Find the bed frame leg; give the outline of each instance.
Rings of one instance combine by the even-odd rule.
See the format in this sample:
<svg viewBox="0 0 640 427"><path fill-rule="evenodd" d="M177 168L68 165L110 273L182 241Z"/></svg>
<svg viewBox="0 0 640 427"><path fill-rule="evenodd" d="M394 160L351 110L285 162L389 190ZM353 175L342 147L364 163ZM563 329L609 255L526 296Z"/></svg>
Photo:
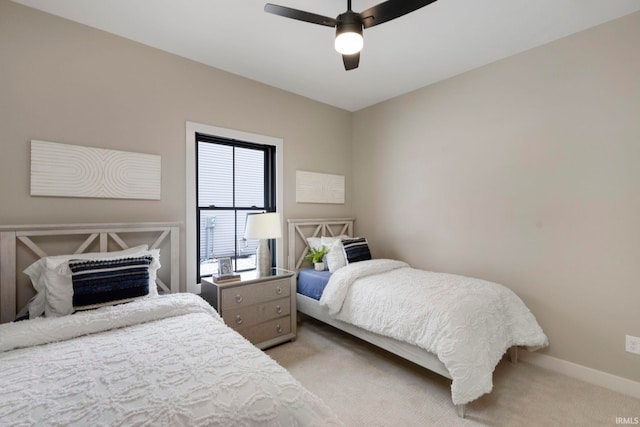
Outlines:
<svg viewBox="0 0 640 427"><path fill-rule="evenodd" d="M512 364L516 364L517 362L518 351L518 347L516 346L512 346L509 350L509 358Z"/></svg>
<svg viewBox="0 0 640 427"><path fill-rule="evenodd" d="M464 404L457 404L456 407L457 413L459 417L464 418L465 418L465 413L466 405Z"/></svg>

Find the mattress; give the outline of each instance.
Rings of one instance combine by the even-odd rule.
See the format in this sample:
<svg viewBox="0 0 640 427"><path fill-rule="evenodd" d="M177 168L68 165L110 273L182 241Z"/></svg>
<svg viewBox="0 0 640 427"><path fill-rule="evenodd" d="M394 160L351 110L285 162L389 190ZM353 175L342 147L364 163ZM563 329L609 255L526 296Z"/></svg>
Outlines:
<svg viewBox="0 0 640 427"><path fill-rule="evenodd" d="M341 425L328 407L299 383L283 368L223 323L215 311L201 298L192 294L172 294L50 319L41 318L0 325L0 425L73 426L155 425L176 426L224 426Z"/></svg>
<svg viewBox="0 0 640 427"><path fill-rule="evenodd" d="M304 269L299 272L298 279L298 288L297 292L313 299L319 300L332 274L327 270L318 271L314 269Z"/></svg>

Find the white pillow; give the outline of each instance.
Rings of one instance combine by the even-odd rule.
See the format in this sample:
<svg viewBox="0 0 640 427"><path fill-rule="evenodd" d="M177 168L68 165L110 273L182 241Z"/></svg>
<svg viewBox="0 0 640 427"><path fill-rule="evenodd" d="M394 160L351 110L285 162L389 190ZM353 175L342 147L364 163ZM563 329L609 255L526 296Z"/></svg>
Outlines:
<svg viewBox="0 0 640 427"><path fill-rule="evenodd" d="M328 246L332 244L337 241L339 242L343 239L349 239L353 237L346 235L340 235L338 236L333 237L325 236L321 237L321 244Z"/></svg>
<svg viewBox="0 0 640 427"><path fill-rule="evenodd" d="M343 267L347 264L345 259L343 247L341 241L344 238L350 238L350 236L344 235L333 237L321 237L321 244L326 246L329 250L326 256L326 261L328 269L332 273Z"/></svg>
<svg viewBox="0 0 640 427"><path fill-rule="evenodd" d="M306 239L309 247L312 248L319 249L322 245L321 241L321 237L309 237Z"/></svg>
<svg viewBox="0 0 640 427"><path fill-rule="evenodd" d="M46 300L46 282L44 274L48 268L48 264L56 268L61 264L66 262L70 259L93 259L108 258L117 256L142 254L148 250L148 245L143 245L119 251L62 255L44 257L33 263L22 272L26 273L30 278L33 286L37 293L29 303L29 315L30 319L41 316L45 312ZM153 286L157 296L157 290L155 287L155 276ZM150 295L151 293L151 285L150 287Z"/></svg>

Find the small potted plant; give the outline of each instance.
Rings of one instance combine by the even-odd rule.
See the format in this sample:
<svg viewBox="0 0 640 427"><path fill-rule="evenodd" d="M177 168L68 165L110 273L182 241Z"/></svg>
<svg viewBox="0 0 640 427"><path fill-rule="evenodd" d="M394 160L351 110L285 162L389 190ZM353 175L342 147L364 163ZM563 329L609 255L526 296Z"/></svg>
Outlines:
<svg viewBox="0 0 640 427"><path fill-rule="evenodd" d="M325 270L325 264L323 261L324 256L328 253L329 249L323 245L319 248L310 247L308 252L304 258L304 261L313 262L315 270Z"/></svg>

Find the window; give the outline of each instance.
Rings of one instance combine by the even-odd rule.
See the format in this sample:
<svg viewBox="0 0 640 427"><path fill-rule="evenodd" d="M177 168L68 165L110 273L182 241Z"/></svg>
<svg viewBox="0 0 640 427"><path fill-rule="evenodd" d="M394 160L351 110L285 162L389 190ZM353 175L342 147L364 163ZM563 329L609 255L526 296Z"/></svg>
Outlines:
<svg viewBox="0 0 640 427"><path fill-rule="evenodd" d="M197 123L186 122L186 210L185 235L186 292L200 293L200 277L206 275L206 271L200 272L201 259L208 260L210 248L217 256L233 256L243 263L252 257L246 255L257 242L244 242L244 219L249 212L259 212L268 210L282 212L282 184L283 180L282 165L283 139ZM235 149L236 161L228 163L226 167L231 167L231 172L208 165L201 168L208 171L202 175L202 180L209 180L211 185L221 187L224 191L217 195L202 190L202 198L199 192L199 171L200 157L215 155L209 150L229 150L229 146ZM255 175L256 168L250 165L257 165L256 154L267 157L267 163L261 162L259 168L264 170L267 178L262 181L262 197L258 203L256 192L248 191L250 187L255 190L255 186L246 184L244 180ZM228 220L224 215L231 215L234 225L229 229L230 237L217 237L223 251L218 254L215 238ZM282 241L278 240L275 249L271 251L275 256L275 265L284 266L284 253ZM215 177L235 177L235 202L233 198L233 186L226 186L221 182L214 181ZM211 144L203 151L199 153L198 149L201 143ZM207 246L207 225L209 234L209 246ZM230 247L221 243L233 241ZM215 215L215 219L201 219ZM212 169L213 174L207 172ZM233 170L235 164L235 175Z"/></svg>
<svg viewBox="0 0 640 427"><path fill-rule="evenodd" d="M252 143L196 133L197 177L197 206L196 210L198 230L198 278L218 274L217 257L232 257L234 271L243 271L255 269L255 257L258 241L250 241L243 239L247 215L251 213L275 211L275 146Z"/></svg>

